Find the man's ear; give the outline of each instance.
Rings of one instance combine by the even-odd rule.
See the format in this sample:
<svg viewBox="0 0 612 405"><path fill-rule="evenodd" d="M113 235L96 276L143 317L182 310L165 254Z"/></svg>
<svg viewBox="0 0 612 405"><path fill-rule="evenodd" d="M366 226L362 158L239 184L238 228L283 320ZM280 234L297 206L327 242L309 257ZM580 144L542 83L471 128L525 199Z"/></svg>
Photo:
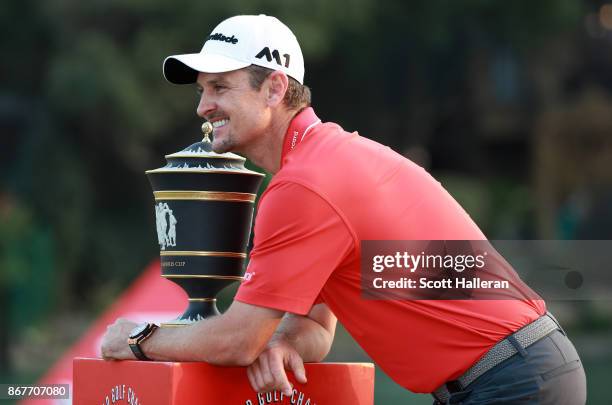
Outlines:
<svg viewBox="0 0 612 405"><path fill-rule="evenodd" d="M282 102L288 87L288 79L287 75L283 72L279 71L273 71L266 79L267 102L270 107L275 107L281 104Z"/></svg>

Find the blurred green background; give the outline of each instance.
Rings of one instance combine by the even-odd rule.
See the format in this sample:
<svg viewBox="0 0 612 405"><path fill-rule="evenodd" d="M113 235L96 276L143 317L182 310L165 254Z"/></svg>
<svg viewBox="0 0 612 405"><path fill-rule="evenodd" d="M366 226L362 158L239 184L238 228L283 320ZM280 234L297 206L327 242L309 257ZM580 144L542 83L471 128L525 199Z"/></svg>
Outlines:
<svg viewBox="0 0 612 405"><path fill-rule="evenodd" d="M196 52L217 22L236 14L274 14L292 28L301 43L306 63L305 83L311 87L317 115L394 148L428 169L460 201L490 239L612 239L612 2L571 0L503 1L481 0L425 0L397 1L352 0L272 1L254 0L196 1L134 0L7 0L0 7L2 61L0 71L0 382L34 382L121 292L158 253L151 192L143 171L163 165L163 156L198 140L200 119L195 115L197 96L193 86L170 86L161 75L161 61L170 54ZM604 301L549 302L575 342L585 362L589 384L589 404L609 404L607 385L612 375L612 303ZM429 396L409 394L381 374L376 381L376 404L431 403ZM347 334L340 330L329 360L358 361L368 359ZM225 293L225 306L231 298L232 290Z"/></svg>

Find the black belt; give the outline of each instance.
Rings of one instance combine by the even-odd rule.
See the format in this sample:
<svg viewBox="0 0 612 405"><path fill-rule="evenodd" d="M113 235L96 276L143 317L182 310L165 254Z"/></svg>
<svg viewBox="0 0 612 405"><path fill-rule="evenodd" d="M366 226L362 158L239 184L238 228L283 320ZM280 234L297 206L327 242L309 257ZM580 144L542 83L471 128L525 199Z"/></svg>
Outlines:
<svg viewBox="0 0 612 405"><path fill-rule="evenodd" d="M449 398L451 394L462 390L486 372L516 354L518 350L514 344L517 344L524 349L546 336L557 329L561 329L557 321L551 314L547 314L530 323L497 343L477 362L473 365L461 376L455 380L446 383L435 390L432 394L438 402L445 403Z"/></svg>

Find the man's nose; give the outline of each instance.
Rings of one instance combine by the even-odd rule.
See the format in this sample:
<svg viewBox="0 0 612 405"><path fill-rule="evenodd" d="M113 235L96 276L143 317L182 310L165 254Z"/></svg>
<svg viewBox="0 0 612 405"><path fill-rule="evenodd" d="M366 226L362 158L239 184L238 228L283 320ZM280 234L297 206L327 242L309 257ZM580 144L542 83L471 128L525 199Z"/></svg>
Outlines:
<svg viewBox="0 0 612 405"><path fill-rule="evenodd" d="M201 118L206 118L206 116L210 114L216 109L216 105L214 101L210 97L206 97L202 94L196 111L198 116L203 117Z"/></svg>

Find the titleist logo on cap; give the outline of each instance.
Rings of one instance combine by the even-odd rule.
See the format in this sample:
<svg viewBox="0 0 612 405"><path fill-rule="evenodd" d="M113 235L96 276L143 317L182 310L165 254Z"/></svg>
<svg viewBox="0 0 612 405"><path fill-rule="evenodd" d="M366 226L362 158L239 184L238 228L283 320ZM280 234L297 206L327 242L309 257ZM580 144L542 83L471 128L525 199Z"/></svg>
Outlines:
<svg viewBox="0 0 612 405"><path fill-rule="evenodd" d="M238 42L238 39L234 37L234 34L230 37L225 36L224 34L219 33L215 33L210 35L206 38L206 41L211 40L220 41L235 44Z"/></svg>

